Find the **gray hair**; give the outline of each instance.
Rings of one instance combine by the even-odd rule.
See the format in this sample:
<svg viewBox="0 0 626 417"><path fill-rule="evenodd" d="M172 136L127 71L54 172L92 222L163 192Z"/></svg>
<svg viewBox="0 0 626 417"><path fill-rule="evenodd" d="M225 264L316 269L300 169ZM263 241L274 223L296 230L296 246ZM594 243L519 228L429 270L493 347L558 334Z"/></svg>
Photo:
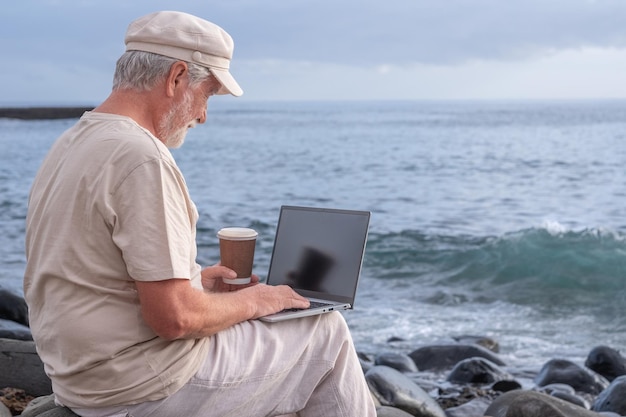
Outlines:
<svg viewBox="0 0 626 417"><path fill-rule="evenodd" d="M154 87L157 83L165 78L169 71L172 65L180 60L153 53L141 51L127 51L117 61L113 82L113 90L128 89L146 91ZM208 68L192 63L187 62L190 83L192 87L207 79L211 74Z"/></svg>

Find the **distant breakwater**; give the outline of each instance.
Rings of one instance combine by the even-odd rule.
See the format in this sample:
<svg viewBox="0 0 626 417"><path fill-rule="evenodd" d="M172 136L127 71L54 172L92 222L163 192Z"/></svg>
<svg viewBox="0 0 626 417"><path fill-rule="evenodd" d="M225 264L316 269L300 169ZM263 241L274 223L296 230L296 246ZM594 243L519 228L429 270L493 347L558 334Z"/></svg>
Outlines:
<svg viewBox="0 0 626 417"><path fill-rule="evenodd" d="M89 107L10 107L0 108L0 118L8 118L24 120L40 120L61 119L80 118L85 111L93 110L93 106Z"/></svg>

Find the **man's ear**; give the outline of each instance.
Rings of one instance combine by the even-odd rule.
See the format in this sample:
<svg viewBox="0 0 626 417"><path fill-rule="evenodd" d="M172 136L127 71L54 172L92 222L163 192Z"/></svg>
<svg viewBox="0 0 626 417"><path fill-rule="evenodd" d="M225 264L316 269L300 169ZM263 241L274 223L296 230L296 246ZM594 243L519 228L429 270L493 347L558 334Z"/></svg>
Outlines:
<svg viewBox="0 0 626 417"><path fill-rule="evenodd" d="M166 94L168 97L172 97L175 95L176 89L182 85L182 81L188 76L188 69L187 64L183 61L178 61L172 65L166 79Z"/></svg>

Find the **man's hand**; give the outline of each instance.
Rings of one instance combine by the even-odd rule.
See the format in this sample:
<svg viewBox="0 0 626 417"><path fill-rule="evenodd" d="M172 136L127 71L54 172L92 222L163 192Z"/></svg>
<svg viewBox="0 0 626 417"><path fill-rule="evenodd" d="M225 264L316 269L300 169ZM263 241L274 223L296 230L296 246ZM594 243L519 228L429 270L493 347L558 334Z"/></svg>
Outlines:
<svg viewBox="0 0 626 417"><path fill-rule="evenodd" d="M287 309L294 308L304 309L310 306L310 301L300 295L287 285L269 286L264 284L260 284L241 292L244 293L256 293L251 297L255 300L252 318L255 319Z"/></svg>
<svg viewBox="0 0 626 417"><path fill-rule="evenodd" d="M251 277L251 282L248 284L227 284L223 282L223 278L232 279L237 277L235 271L227 267L221 265L218 263L214 265L206 268L201 271L202 287L211 292L230 292L255 285L259 282L259 277L254 274Z"/></svg>
<svg viewBox="0 0 626 417"><path fill-rule="evenodd" d="M297 293L290 287L286 285L276 286L259 285L259 277L256 275L252 275L250 284L237 285L227 284L222 281L222 278L236 278L236 274L233 270L218 263L201 271L203 288L213 292L231 292L240 290L251 287L256 288L245 291L247 297L251 297L252 300L256 300L253 306L253 314L252 318L256 318L275 313L284 309L295 308L308 308L310 304L308 300Z"/></svg>

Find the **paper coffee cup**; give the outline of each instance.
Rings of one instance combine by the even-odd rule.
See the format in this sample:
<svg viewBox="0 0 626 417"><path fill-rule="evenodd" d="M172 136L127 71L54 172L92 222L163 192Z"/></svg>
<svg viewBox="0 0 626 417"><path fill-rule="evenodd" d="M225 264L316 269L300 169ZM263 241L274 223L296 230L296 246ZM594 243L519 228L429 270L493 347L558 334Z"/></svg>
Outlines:
<svg viewBox="0 0 626 417"><path fill-rule="evenodd" d="M218 231L217 236L220 242L220 252L221 264L234 270L237 274L237 278L233 279L223 279L224 283L235 284L245 284L250 283L254 258L256 239L258 234L254 229L238 227L227 227Z"/></svg>

